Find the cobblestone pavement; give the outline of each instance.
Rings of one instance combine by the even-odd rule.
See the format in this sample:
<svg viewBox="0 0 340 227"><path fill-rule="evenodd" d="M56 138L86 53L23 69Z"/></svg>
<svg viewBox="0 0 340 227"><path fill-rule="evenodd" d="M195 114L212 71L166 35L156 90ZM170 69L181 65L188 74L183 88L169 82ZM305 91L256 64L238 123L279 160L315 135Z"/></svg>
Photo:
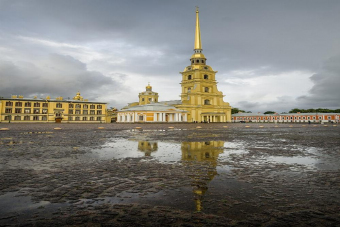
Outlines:
<svg viewBox="0 0 340 227"><path fill-rule="evenodd" d="M211 123L206 124L9 124L0 123L0 226L186 226L340 226L340 125L264 124Z"/></svg>

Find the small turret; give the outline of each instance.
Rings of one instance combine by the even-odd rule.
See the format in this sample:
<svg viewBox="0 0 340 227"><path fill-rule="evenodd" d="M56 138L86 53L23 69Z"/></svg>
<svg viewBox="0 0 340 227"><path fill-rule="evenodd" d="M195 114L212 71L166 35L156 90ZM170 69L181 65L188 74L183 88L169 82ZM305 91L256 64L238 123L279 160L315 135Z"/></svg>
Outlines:
<svg viewBox="0 0 340 227"><path fill-rule="evenodd" d="M83 97L81 96L79 91L77 92L75 97L73 97L73 100L83 101Z"/></svg>

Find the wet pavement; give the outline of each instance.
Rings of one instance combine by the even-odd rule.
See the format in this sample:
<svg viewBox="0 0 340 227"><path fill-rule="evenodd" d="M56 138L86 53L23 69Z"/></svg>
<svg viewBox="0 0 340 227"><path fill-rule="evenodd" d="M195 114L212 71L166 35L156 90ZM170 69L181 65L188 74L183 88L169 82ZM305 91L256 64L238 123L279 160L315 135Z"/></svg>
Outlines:
<svg viewBox="0 0 340 227"><path fill-rule="evenodd" d="M340 125L264 124L94 124L5 124L1 123L0 128L9 128L0 132L0 226L81 226L86 225L143 226L340 226Z"/></svg>

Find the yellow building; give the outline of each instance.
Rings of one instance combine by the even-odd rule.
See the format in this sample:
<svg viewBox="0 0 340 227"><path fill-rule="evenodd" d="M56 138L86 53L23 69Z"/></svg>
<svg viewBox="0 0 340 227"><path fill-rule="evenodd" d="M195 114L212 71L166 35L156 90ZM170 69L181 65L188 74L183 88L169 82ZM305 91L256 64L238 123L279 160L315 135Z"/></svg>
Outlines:
<svg viewBox="0 0 340 227"><path fill-rule="evenodd" d="M54 122L59 123L106 123L106 103L98 102L91 102L81 96L79 91L72 100L64 100L62 96L52 100L48 95L45 99L35 97L33 98L25 98L22 96L13 96L10 98L0 98L0 122L23 123L31 122L42 123L50 123Z"/></svg>
<svg viewBox="0 0 340 227"><path fill-rule="evenodd" d="M200 122L231 122L231 108L229 103L223 101L223 93L218 90L215 75L218 72L213 70L210 66L206 65L206 59L202 51L201 39L200 35L199 12L196 8L196 20L195 39L194 54L190 57L191 65L186 67L183 72L179 72L182 74L182 80L181 84L182 88L181 99L181 104L174 106L176 107L188 111L188 121L191 122L195 121Z"/></svg>
<svg viewBox="0 0 340 227"><path fill-rule="evenodd" d="M117 111L118 111L117 109L113 107L114 108L107 109L106 112L106 122L109 123L113 123L117 121Z"/></svg>
<svg viewBox="0 0 340 227"><path fill-rule="evenodd" d="M195 43L194 54L190 57L191 65L185 68L182 73L182 80L181 85L182 87L181 100L175 100L158 102L159 94L153 91L149 83L146 87L146 91L139 93L139 102L130 103L120 111L118 111L118 115L117 122L204 122L231 122L231 108L229 103L223 101L223 93L217 90L217 82L215 78L216 71L206 64L206 59L202 51L199 20L199 12L196 8L196 18Z"/></svg>

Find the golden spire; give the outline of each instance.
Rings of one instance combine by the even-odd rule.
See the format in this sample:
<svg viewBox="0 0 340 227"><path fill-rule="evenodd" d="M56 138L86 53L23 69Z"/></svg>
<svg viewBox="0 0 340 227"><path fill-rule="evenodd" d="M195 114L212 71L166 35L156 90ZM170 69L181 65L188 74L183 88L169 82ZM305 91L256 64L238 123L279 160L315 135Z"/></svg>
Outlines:
<svg viewBox="0 0 340 227"><path fill-rule="evenodd" d="M195 45L194 49L202 49L201 41L200 30L199 17L199 13L198 6L196 6L196 22L195 37Z"/></svg>

